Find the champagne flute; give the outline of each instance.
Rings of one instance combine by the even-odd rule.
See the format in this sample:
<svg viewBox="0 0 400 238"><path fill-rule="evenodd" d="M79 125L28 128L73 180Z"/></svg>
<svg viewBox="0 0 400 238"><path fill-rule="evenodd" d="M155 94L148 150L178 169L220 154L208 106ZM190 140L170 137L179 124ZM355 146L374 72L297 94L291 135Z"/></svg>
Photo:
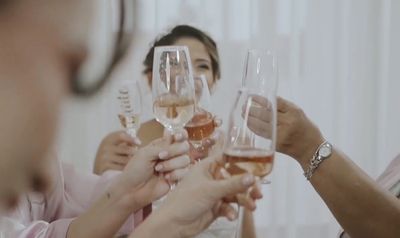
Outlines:
<svg viewBox="0 0 400 238"><path fill-rule="evenodd" d="M277 116L276 95L278 74L276 57L270 52L259 50L249 50L247 55L243 79L242 86L238 93L230 114L227 137L225 141L224 151L225 169L232 175L251 173L260 180L262 184L269 184L270 182L264 178L272 171L274 159L276 138ZM237 233L237 237L241 237L243 222L244 210L239 207L239 217ZM257 118L261 118L269 123L264 123L261 129L255 123Z"/></svg>
<svg viewBox="0 0 400 238"><path fill-rule="evenodd" d="M190 121L186 124L185 129L187 130L190 142L196 148L202 147L202 140L211 136L215 129L214 116L210 112L210 99L211 101L210 91L208 86L207 79L204 75L201 75L194 77L195 93L196 102L194 115Z"/></svg>
<svg viewBox="0 0 400 238"><path fill-rule="evenodd" d="M188 48L184 46L162 46L155 48L154 56L152 84L153 106L153 110L156 120L162 124L168 130L173 134L178 130L183 129L186 123L190 121L194 114L195 104L195 98L193 76Z"/></svg>
<svg viewBox="0 0 400 238"><path fill-rule="evenodd" d="M224 155L226 162L226 168L231 174L235 174L251 173L261 179L268 175L272 170L274 158L276 138L276 118L277 114L276 110L277 72L276 58L269 51L253 50L248 51L242 87L239 91L230 114L227 137L224 151ZM253 118L262 118L270 123L265 124L261 131L248 119Z"/></svg>
<svg viewBox="0 0 400 238"><path fill-rule="evenodd" d="M255 114L250 115L250 109L257 108L257 100L265 99L251 93L248 89L242 87L239 92L233 109L230 116L227 138L224 150L225 168L231 175L250 173L254 175L260 179L262 183L269 183L264 178L272 171L275 149L276 119L276 113L272 113L274 107L273 102L269 104L271 111L265 113L270 113L270 120L271 118L270 128L262 128L266 131L269 130L269 138L265 138L264 135L260 135L252 131L252 126L249 122L249 116L256 116Z"/></svg>
<svg viewBox="0 0 400 238"><path fill-rule="evenodd" d="M120 112L118 115L118 117L122 126L129 135L133 138L137 137L137 132L140 126L140 116L142 112L142 96L138 82L135 80L124 80L118 87L117 92L117 96L120 108ZM135 220L141 220L143 216L143 211L135 212ZM134 220L133 227L138 227Z"/></svg>
<svg viewBox="0 0 400 238"><path fill-rule="evenodd" d="M121 124L128 134L133 137L137 137L137 131L140 126L140 116L142 112L142 100L141 95L140 88L136 80L130 81L127 80L122 82L118 89L118 99L120 108L120 112L118 115Z"/></svg>

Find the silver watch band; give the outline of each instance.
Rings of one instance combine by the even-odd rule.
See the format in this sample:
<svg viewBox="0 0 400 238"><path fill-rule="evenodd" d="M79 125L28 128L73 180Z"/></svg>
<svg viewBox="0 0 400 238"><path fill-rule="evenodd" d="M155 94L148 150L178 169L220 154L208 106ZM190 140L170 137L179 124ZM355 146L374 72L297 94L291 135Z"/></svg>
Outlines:
<svg viewBox="0 0 400 238"><path fill-rule="evenodd" d="M330 154L326 157L321 156L320 153L319 153L322 147L327 146L331 149L332 149L332 145L327 141L324 141L318 148L314 154L310 162L310 164L308 168L304 173L304 177L305 176L307 180L310 180L313 175L315 171L319 166L325 159L329 158Z"/></svg>

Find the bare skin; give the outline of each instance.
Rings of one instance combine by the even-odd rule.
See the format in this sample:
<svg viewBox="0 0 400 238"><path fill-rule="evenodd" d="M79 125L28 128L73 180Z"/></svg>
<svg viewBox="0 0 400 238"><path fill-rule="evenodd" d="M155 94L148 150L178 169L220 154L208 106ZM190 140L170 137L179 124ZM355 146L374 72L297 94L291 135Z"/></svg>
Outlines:
<svg viewBox="0 0 400 238"><path fill-rule="evenodd" d="M122 170L129 160L129 148L126 148L126 152L122 153L117 153L114 151L121 151L117 148L121 146L116 133L112 133L103 140L99 148L95 161L94 172L97 174L101 174L108 169ZM184 37L179 39L175 43L175 45L184 45L188 47L190 54L195 75L202 75L206 76L208 85L210 89L214 88L216 80L212 67L211 60L206 48L198 39ZM164 132L164 126L154 119L142 124L138 131L138 135L143 145L146 145L152 141L162 136ZM211 152L210 148L217 143L221 148L224 143L220 143L223 138L222 132L217 132L214 137L203 141L204 150L195 150L192 146L190 152L190 156L192 160L201 159L207 157ZM244 217L246 228L244 230L249 238L254 237L249 235L254 233L253 221L251 212L245 210ZM151 73L147 75L149 82L151 81ZM123 142L123 147L126 147L125 142L129 145L129 141Z"/></svg>
<svg viewBox="0 0 400 238"><path fill-rule="evenodd" d="M202 74L206 76L208 85L210 89L214 89L216 80L213 73L212 68L211 59L204 45L199 41L195 39L191 38L179 38L175 43L175 45L184 45L188 47L190 54L195 75L200 75ZM150 141L160 137L164 131L164 127L157 120L153 119L142 124L138 132L138 136L143 142L143 144L147 144ZM253 220L253 216L251 212L245 209L243 220L243 237L251 238L255 237L255 230ZM208 155L207 151L204 152L204 154L191 150L191 157L197 157L202 158ZM209 145L205 147L208 148L216 142L214 142ZM150 80L151 74L146 75ZM223 143L220 144L222 147Z"/></svg>
<svg viewBox="0 0 400 238"><path fill-rule="evenodd" d="M98 152L96 156L94 168L94 173L101 174L109 169L122 170L128 162L128 153L116 153L121 150L118 147L125 147L120 145L120 143L130 145L129 141L120 141L114 132L105 137L99 147ZM209 88L214 88L215 80L210 57L204 45L196 39L183 37L179 39L175 42L175 45L183 45L188 46L190 52L194 73L196 75L202 75L206 76ZM138 131L138 136L142 143L143 147L152 141L163 136L164 128L160 123L153 119L142 124ZM190 157L194 159L207 157L208 148L215 144L217 142L213 140L211 141L204 141L203 145L206 149L203 151L196 151L192 148ZM151 73L147 75L150 82L151 80ZM128 147L125 151L129 151Z"/></svg>
<svg viewBox="0 0 400 238"><path fill-rule="evenodd" d="M35 165L46 164L46 155L55 138L59 108L69 92L69 84L76 69L85 58L91 14L95 1L84 1L16 0L6 2L7 6L0 5L0 91L1 132L0 141L2 154L0 160L0 205L6 205L11 200L28 189L33 175L43 167ZM77 218L70 225L67 237L112 237L130 214L158 197L163 196L169 189L169 183L179 180L190 161L186 155L189 149L185 136L178 138L174 136L174 141L163 138L140 149L133 156L139 158L130 160L125 169L108 191L88 211ZM174 193L175 198L154 217L163 217L167 222L143 231L153 233L161 228L174 226L181 234L193 234L201 230L218 215L225 215L233 220L235 214L221 198L246 190L254 184L254 178L247 176L220 181L213 179L208 168L202 173L193 173L195 177ZM195 206L189 202L187 190L192 190L192 184L199 186L199 203ZM190 208L181 213L175 211L173 219L168 219L173 208L180 205L177 201L186 201ZM178 217L194 223L193 228L188 229L180 223ZM206 218L199 224L192 218L204 213ZM255 209L254 199L250 199L248 204L242 204L250 209ZM169 175L160 179L159 174Z"/></svg>
<svg viewBox="0 0 400 238"><path fill-rule="evenodd" d="M163 134L164 129L163 125L154 119L153 119L142 124L139 130L138 131L138 136L142 141L144 145L155 139L161 137L159 136Z"/></svg>
<svg viewBox="0 0 400 238"><path fill-rule="evenodd" d="M77 1L19 0L21 1L8 1L4 5L0 4L0 110L1 117L0 122L0 148L2 152L0 158L0 208L9 205L14 205L18 195L30 188L34 177L40 175L41 166L55 138L59 111L62 102L68 93L70 71L85 58L87 33L90 23L92 2L88 1L83 2Z"/></svg>
<svg viewBox="0 0 400 238"><path fill-rule="evenodd" d="M237 212L228 202L240 201L241 205L252 211L256 208L254 201L262 197L258 189L251 190L250 195L243 199L236 199L231 195L243 193L256 183L253 175L245 175L232 177L227 179L217 180L213 179L215 173L218 173L219 167L214 158L208 158L197 164L194 167L169 196L159 209L148 218L131 236L131 238L142 237L154 238L159 237L160 231L167 238L185 238L192 237L199 233L212 223L217 218L223 216L230 220L237 219ZM191 194L193 197L202 198L194 200L182 199L181 194ZM172 223L175 229L168 229ZM161 214L171 214L168 218ZM202 184L197 182L202 180Z"/></svg>
<svg viewBox="0 0 400 238"><path fill-rule="evenodd" d="M190 160L187 155L189 148L186 134L179 134L175 136L166 135L161 138L154 141L148 145L139 149L135 153L119 177L114 182L107 192L86 212L75 219L71 224L68 231L68 238L89 237L112 237L124 223L130 215L152 202L166 195L170 189L170 184L173 184L182 179L187 170Z"/></svg>
<svg viewBox="0 0 400 238"><path fill-rule="evenodd" d="M214 77L213 71L211 63L211 59L209 55L205 46L201 42L197 40L192 38L188 38L184 37L179 39L175 43L175 45L184 45L188 47L190 54L192 62L193 69L195 75L203 75L207 78L207 82L210 89L213 88L216 80ZM143 143L146 144L153 139L158 138L163 134L164 129L162 125L154 119L142 124L141 128L139 130L138 134ZM149 81L150 81L151 74L148 75Z"/></svg>
<svg viewBox="0 0 400 238"><path fill-rule="evenodd" d="M325 160L315 172L310 181L312 185L327 205L337 220L348 234L354 238L373 238L383 237L392 238L399 237L400 231L400 201L393 195L379 187L376 182L372 179L356 165L343 153L334 147L333 153L329 159ZM295 159L305 171L308 168L311 158L319 146L325 139L318 128L312 123L301 109L292 103L281 98L278 98L278 128L277 151L288 155ZM256 102L264 108L257 107L251 108L249 124L253 131L260 135L268 135L269 132L264 130L266 124L270 123L268 120L268 104L266 100L262 98L255 98Z"/></svg>

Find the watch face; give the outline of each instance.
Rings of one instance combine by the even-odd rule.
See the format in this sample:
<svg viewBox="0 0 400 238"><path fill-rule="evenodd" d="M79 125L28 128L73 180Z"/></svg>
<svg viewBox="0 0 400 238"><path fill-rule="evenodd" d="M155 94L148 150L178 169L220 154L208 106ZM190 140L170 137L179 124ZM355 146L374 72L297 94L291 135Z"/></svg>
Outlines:
<svg viewBox="0 0 400 238"><path fill-rule="evenodd" d="M320 149L319 154L320 156L325 157L329 157L331 155L332 151L332 150L331 146L327 145L325 145Z"/></svg>

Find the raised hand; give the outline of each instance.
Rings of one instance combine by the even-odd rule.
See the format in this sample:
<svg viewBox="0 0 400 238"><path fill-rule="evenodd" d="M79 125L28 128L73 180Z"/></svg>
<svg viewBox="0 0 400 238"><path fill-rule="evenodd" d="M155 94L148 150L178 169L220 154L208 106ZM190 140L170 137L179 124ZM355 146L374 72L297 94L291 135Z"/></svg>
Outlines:
<svg viewBox="0 0 400 238"><path fill-rule="evenodd" d="M288 155L298 160L302 160L303 156L308 159L312 157L312 153L316 150L315 145L318 145L323 142L323 137L319 130L298 106L282 98L278 97L277 102L277 138L276 147L277 151ZM250 129L255 133L261 136L267 137L272 133L265 128L272 128L267 125L271 122L271 109L270 104L267 99L260 96L254 96L253 99L256 102L250 109L248 124ZM308 150L309 146L313 147Z"/></svg>
<svg viewBox="0 0 400 238"><path fill-rule="evenodd" d="M183 130L175 135L165 134L163 138L158 139L152 142L148 145L142 148L138 149L133 157L126 166L119 181L129 192L132 196L132 198L139 207L142 207L166 195L170 189L171 185L182 179L188 170L188 166L190 163L190 159L188 155L189 148L189 144L187 141L187 133Z"/></svg>
<svg viewBox="0 0 400 238"><path fill-rule="evenodd" d="M137 138L133 138L123 131L118 131L109 134L103 139L98 149L97 154L95 160L93 172L96 174L100 175L108 170L123 170L134 154L140 144L140 142Z"/></svg>

